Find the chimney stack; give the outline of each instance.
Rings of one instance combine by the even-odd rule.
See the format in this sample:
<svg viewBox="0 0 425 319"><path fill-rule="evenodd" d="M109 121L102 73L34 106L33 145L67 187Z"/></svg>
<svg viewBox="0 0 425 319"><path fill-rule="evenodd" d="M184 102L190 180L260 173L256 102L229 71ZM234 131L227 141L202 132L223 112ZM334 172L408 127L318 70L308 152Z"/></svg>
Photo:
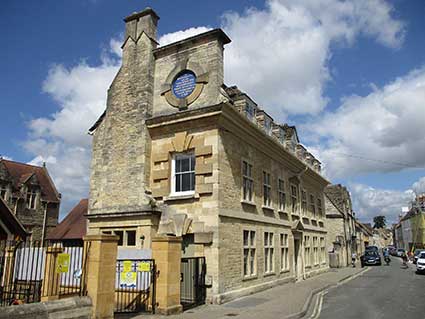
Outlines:
<svg viewBox="0 0 425 319"><path fill-rule="evenodd" d="M157 40L157 24L159 17L153 9L147 6L143 11L134 13L124 19L124 21L126 24L126 32L125 39L132 37L136 41L143 31L149 38L155 41Z"/></svg>

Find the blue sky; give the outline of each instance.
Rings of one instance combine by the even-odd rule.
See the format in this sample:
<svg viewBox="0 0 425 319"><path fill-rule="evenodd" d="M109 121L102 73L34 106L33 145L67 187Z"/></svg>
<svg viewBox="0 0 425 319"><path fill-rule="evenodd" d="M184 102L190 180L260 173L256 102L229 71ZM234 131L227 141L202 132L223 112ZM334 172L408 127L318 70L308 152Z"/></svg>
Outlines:
<svg viewBox="0 0 425 319"><path fill-rule="evenodd" d="M124 28L122 18L147 6L153 7L159 15L159 37L161 44L211 28L222 27L233 41L225 50L225 80L227 85L238 84L278 121L297 125L302 142L324 163L326 176L334 182L346 184L351 191L358 216L365 221L378 214L386 214L389 220L395 220L402 206L406 206L414 191L425 191L425 21L425 3L420 0L367 0L349 1L330 0L210 1L109 1L105 0L43 1L2 1L0 12L1 35L4 44L0 54L0 67L4 74L0 78L2 92L0 102L3 119L1 128L0 154L14 160L39 164L45 160L64 198L62 215L82 197L87 197L90 151L90 138L85 131L104 108L106 90L120 63L119 48Z"/></svg>

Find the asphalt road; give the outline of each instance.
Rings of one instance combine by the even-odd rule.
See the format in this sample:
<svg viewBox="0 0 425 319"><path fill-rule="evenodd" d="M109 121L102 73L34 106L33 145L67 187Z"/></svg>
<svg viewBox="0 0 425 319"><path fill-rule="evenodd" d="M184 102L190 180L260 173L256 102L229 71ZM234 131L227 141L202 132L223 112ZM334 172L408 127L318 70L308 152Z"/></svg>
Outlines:
<svg viewBox="0 0 425 319"><path fill-rule="evenodd" d="M425 275L415 274L416 265L409 265L409 269L402 269L401 263L397 257L391 257L392 261L390 266L372 266L370 270L361 276L338 287L330 290L327 294L324 295L321 312L318 318L325 319L376 319L380 318L391 319L405 319L403 318L421 319L425 319Z"/></svg>

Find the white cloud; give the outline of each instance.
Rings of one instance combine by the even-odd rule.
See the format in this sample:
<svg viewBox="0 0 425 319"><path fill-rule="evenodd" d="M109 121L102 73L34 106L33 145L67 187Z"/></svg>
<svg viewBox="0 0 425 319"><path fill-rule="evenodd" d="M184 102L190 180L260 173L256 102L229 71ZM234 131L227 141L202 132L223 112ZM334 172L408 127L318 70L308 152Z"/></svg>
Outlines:
<svg viewBox="0 0 425 319"><path fill-rule="evenodd" d="M391 7L383 0L355 0L350 1L330 0L318 0L314 2L303 0L268 0L265 10L249 9L242 14L228 13L223 16L222 26L234 42L226 48L225 61L226 84L236 84L253 97L276 117L282 119L288 114L317 113L327 105L327 98L324 94L324 87L331 77L328 65L331 54L330 49L332 43L352 44L360 34L370 36L383 45L390 47L398 47L403 41L403 25L392 17ZM89 173L90 149L90 139L85 133L105 108L107 90L119 67L121 54L120 45L122 41L111 39L107 52L101 52L101 65L89 65L84 61L75 66L68 68L60 64L51 67L47 78L43 85L43 91L50 95L58 104L58 111L48 116L35 119L29 122L29 137L25 144L26 149L34 156L33 162L38 163L45 161L59 189L64 195L64 203L69 206L71 199L74 203L80 198L87 195ZM210 30L209 26L201 26L164 35L159 39L160 46Z"/></svg>
<svg viewBox="0 0 425 319"><path fill-rule="evenodd" d="M422 177L416 182L412 185L412 188L414 192L418 195L425 193L425 177Z"/></svg>
<svg viewBox="0 0 425 319"><path fill-rule="evenodd" d="M388 225L398 221L398 218L401 213L401 208L408 206L410 202L414 199L414 194L412 190L401 191L385 189L379 189L361 184L351 184L349 187L353 202L353 206L356 213L356 217L365 222L371 222L374 216L382 215L386 216L386 218Z"/></svg>
<svg viewBox="0 0 425 319"><path fill-rule="evenodd" d="M236 84L257 100L267 110L278 119L283 120L287 114L315 114L324 109L328 101L324 93L324 88L331 77L329 66L331 45L335 43L352 44L359 35L370 36L383 45L390 47L399 47L403 40L404 31L402 23L391 16L392 9L384 0L360 0L350 1L328 0L271 0L266 2L266 10L250 9L241 14L231 12L224 15L222 27L234 41L226 47L225 58L225 74L227 84Z"/></svg>
<svg viewBox="0 0 425 319"><path fill-rule="evenodd" d="M57 102L58 111L46 117L33 119L28 123L29 131L28 139L24 143L26 150L35 156L31 163L39 165L44 161L58 189L63 195L62 213L66 212L81 198L88 196L89 170L91 151L91 139L87 133L88 129L96 120L106 107L106 96L108 88L119 67L120 62L118 53L117 40L112 39L110 43L110 50L101 54L102 61L100 65L94 66L89 65L84 61L73 67L67 68L60 64L51 66L47 77L43 84L43 92L47 93Z"/></svg>
<svg viewBox="0 0 425 319"><path fill-rule="evenodd" d="M184 30L182 30L166 34L161 36L158 41L160 45L160 46L164 46L168 44L182 40L211 30L213 28L201 26L199 27L194 27Z"/></svg>
<svg viewBox="0 0 425 319"><path fill-rule="evenodd" d="M330 178L343 177L371 172L377 172L400 171L408 166L413 167L425 168L425 68L421 68L395 80L381 88L376 88L368 96L351 96L344 99L341 106L334 112L330 112L304 126L303 129L311 132L309 137L317 150L320 158L325 164L326 173Z"/></svg>

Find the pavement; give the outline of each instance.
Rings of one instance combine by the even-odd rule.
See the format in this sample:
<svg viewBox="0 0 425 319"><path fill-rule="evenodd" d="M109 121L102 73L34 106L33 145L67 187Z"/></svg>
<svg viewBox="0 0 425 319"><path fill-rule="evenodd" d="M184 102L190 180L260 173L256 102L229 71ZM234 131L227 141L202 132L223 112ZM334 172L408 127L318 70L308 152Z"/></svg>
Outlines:
<svg viewBox="0 0 425 319"><path fill-rule="evenodd" d="M357 266L356 268L350 267L335 269L331 269L327 272L299 282L285 284L220 305L205 305L192 309L186 311L180 314L171 316L149 315L149 318L186 319L202 318L203 319L213 319L234 317L250 319L250 318L273 319L279 318L290 319L300 318L307 313L316 293L345 282L351 278L357 276L368 269ZM131 318L144 319L147 315L139 315Z"/></svg>
<svg viewBox="0 0 425 319"><path fill-rule="evenodd" d="M409 263L407 269L403 267L399 258L392 256L390 266L374 266L366 273L358 278L324 293L321 301L317 301L318 308L315 315L309 318L332 319L359 319L363 318L370 319L376 319L380 318L391 319L408 318L425 319L425 275L416 273L416 266Z"/></svg>

